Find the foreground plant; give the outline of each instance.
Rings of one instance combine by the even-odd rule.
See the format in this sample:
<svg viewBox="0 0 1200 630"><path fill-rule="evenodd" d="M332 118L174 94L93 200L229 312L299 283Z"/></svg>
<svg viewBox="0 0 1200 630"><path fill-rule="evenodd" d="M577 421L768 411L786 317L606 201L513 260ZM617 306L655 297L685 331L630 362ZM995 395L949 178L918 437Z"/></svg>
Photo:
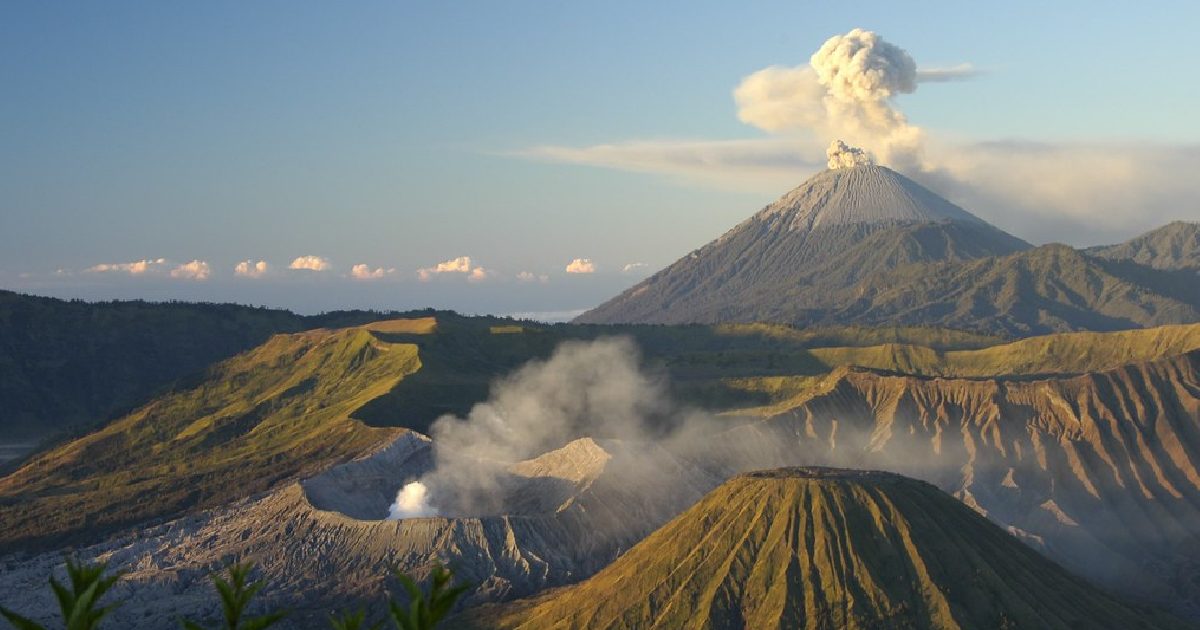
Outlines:
<svg viewBox="0 0 1200 630"><path fill-rule="evenodd" d="M401 606L394 600L389 603L390 616L399 630L433 630L449 613L463 593L469 588L466 584L450 586L454 574L443 566L436 566L432 572L430 592L427 596L412 578L398 571L394 574L410 597L407 608Z"/></svg>
<svg viewBox="0 0 1200 630"><path fill-rule="evenodd" d="M99 627L101 620L119 606L121 602L112 603L106 606L99 606L99 601L106 593L121 577L121 572L106 576L107 563L79 563L69 557L65 559L70 586L70 590L51 576L49 582L58 602L63 620L65 630L94 630ZM0 605L0 612L17 630L46 630L45 627Z"/></svg>
<svg viewBox="0 0 1200 630"><path fill-rule="evenodd" d="M366 613L362 609L354 613L343 613L339 616L331 617L330 624L333 630L378 630L383 627L383 622L378 622L369 626L365 625Z"/></svg>
<svg viewBox="0 0 1200 630"><path fill-rule="evenodd" d="M287 613L283 611L276 611L260 616L243 619L244 614L252 599L265 585L264 581L248 582L249 575L253 568L253 563L236 563L229 566L228 571L229 577L228 581L215 574L211 578L215 588L220 596L224 620L224 624L216 627L222 630L261 630L270 626L281 620ZM203 626L189 620L181 620L182 626L187 630L206 630Z"/></svg>

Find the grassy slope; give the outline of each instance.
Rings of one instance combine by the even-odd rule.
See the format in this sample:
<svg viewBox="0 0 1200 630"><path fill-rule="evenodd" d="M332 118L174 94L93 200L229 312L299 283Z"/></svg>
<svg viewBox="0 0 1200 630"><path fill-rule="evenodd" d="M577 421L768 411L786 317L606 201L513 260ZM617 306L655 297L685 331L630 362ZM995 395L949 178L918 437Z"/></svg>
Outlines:
<svg viewBox="0 0 1200 630"><path fill-rule="evenodd" d="M188 508L213 506L260 491L283 479L312 473L378 445L399 429L371 428L349 418L354 411L390 390L421 366L415 344L384 342L366 327L277 335L260 347L216 365L194 385L163 396L95 432L37 456L0 482L0 547L21 540L23 544L60 543L82 532L92 535L144 520L176 514Z"/></svg>
<svg viewBox="0 0 1200 630"><path fill-rule="evenodd" d="M750 628L1171 628L1184 626L1160 614L1128 607L1061 569L967 507L928 484L893 475L870 474L846 478L792 477L787 472L734 478L643 541L590 580L528 602L486 610L472 621L479 627L518 629L597 629L745 627Z"/></svg>
<svg viewBox="0 0 1200 630"><path fill-rule="evenodd" d="M67 301L0 291L0 442L30 442L93 429L102 422L124 414L155 397L175 381L265 342L271 335L321 327L359 324L385 315L367 312L339 312L318 316L300 316L287 311L228 304L124 301L104 302Z"/></svg>

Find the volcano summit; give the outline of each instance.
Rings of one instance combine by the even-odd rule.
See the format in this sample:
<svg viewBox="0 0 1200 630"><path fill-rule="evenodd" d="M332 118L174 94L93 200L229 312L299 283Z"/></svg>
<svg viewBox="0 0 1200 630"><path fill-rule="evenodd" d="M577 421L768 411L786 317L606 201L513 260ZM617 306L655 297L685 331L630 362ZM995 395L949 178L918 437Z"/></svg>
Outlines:
<svg viewBox="0 0 1200 630"><path fill-rule="evenodd" d="M825 169L711 243L695 251L631 289L580 317L579 322L600 323L635 322L669 323L774 320L796 321L809 318L808 312L831 308L847 289L871 273L913 263L954 262L1011 254L1028 248L1029 244L992 226L912 180L884 166L868 163Z"/></svg>

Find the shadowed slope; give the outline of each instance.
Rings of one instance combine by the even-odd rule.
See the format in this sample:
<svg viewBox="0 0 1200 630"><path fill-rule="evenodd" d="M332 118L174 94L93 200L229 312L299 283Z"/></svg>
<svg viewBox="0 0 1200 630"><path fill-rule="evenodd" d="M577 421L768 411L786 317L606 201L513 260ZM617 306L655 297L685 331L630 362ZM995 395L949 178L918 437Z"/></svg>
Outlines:
<svg viewBox="0 0 1200 630"><path fill-rule="evenodd" d="M724 484L591 579L531 602L514 604L505 615L489 609L474 617L480 627L530 629L821 628L1175 628L1184 626L1161 614L1131 608L1061 569L957 501L925 483L890 474L820 469L783 469L742 475Z"/></svg>
<svg viewBox="0 0 1200 630"><path fill-rule="evenodd" d="M1078 330L1104 331L1200 321L1200 290L1192 273L1155 270L1132 262L1095 259L1064 245L1049 245L1007 256L988 258L952 265L925 264L902 267L869 278L857 288L859 295L854 301L833 312L816 317L815 321L846 321L864 325L920 323L969 329L992 334L1023 336Z"/></svg>

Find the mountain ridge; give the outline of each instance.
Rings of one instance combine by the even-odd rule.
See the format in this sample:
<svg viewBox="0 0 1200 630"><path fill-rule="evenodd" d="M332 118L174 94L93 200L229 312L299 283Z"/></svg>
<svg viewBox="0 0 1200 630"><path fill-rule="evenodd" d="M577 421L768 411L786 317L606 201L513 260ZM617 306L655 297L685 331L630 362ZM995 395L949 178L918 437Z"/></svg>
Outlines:
<svg viewBox="0 0 1200 630"><path fill-rule="evenodd" d="M1180 221L1175 221L1137 236L1122 243L1112 245L1091 247L1086 250L1089 254L1099 257L1113 259L1126 259L1158 269L1178 270L1183 269L1200 270L1200 223Z"/></svg>

